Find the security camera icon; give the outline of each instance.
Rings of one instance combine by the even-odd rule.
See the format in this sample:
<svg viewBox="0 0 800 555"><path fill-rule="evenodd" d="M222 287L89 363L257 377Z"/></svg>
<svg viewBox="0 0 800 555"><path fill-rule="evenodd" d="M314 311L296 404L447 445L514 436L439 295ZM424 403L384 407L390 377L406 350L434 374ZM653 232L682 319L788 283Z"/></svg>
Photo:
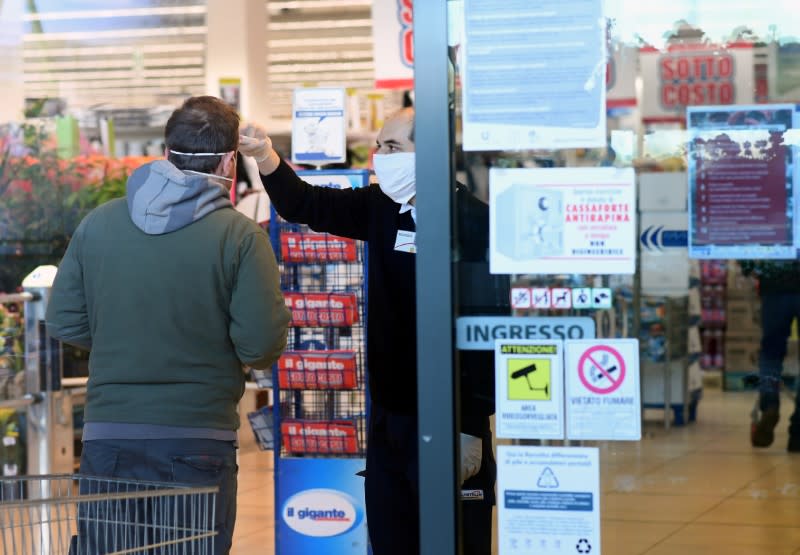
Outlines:
<svg viewBox="0 0 800 555"><path fill-rule="evenodd" d="M530 380L530 375L537 371L536 364L531 364L527 366L522 368L515 371L511 374L511 378L515 380L518 379L525 378L531 391L541 391L545 393L545 395L549 395L549 385L546 384L543 388L538 388L534 387Z"/></svg>

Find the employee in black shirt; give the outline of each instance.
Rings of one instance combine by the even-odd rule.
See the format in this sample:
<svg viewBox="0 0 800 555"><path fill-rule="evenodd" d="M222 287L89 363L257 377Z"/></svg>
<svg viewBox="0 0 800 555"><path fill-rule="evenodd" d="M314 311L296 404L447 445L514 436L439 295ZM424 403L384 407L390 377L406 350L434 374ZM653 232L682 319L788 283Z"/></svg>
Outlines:
<svg viewBox="0 0 800 555"><path fill-rule="evenodd" d="M409 107L388 119L378 136L374 167L380 184L346 191L307 185L275 152L265 131L254 125L244 129L239 151L256 159L266 191L278 213L287 221L308 224L313 230L368 241L367 359L372 407L368 434L365 491L369 535L375 555L419 553L419 545L415 256L416 246L414 111ZM484 498L463 502L465 553L489 554L491 550L491 509L494 502L495 462L492 453L489 417L494 411L492 353L466 352L461 355L462 397L461 474L464 490L479 490ZM456 193L459 234L457 275L462 286L461 313L507 312L508 295L507 280L492 278L488 271L488 207L459 185Z"/></svg>

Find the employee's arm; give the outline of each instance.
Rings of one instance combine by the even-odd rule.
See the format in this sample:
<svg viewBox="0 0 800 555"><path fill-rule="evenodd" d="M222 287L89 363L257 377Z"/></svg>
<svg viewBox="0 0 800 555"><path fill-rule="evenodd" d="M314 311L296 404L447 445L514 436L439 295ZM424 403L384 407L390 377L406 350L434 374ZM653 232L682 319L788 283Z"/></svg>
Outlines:
<svg viewBox="0 0 800 555"><path fill-rule="evenodd" d="M248 236L241 244L235 262L235 282L231 297L229 334L241 362L255 368L267 368L278 359L286 346L288 327L291 317L280 289L280 278L276 260L266 233L258 232Z"/></svg>
<svg viewBox="0 0 800 555"><path fill-rule="evenodd" d="M83 278L83 270L80 258L80 254L83 238L83 232L86 220L83 221L70 242L65 255L59 266L52 290L46 314L46 327L49 335L63 342L74 345L86 350L91 350L92 339Z"/></svg>
<svg viewBox="0 0 800 555"><path fill-rule="evenodd" d="M303 181L286 162L281 159L272 147L271 141L263 129L251 126L246 130L254 136L243 135L240 139L240 153L251 156L257 161L263 185L279 215L290 222L307 224L314 230L357 239L366 240L368 236L369 214L369 201L373 193L369 187L354 189L335 189L313 186Z"/></svg>

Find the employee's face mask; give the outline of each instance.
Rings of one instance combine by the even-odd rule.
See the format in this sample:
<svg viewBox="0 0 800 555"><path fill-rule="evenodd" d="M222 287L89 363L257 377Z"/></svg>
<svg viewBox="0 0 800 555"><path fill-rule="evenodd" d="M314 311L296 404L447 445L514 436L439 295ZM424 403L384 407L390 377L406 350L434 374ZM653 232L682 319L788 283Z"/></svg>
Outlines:
<svg viewBox="0 0 800 555"><path fill-rule="evenodd" d="M416 194L415 171L415 152L401 152L389 154L375 154L373 158L374 168L381 190L396 203L403 204L408 203Z"/></svg>
<svg viewBox="0 0 800 555"><path fill-rule="evenodd" d="M190 173L196 175L200 175L210 177L227 183L223 184L229 189L235 185L236 166L234 158L233 171L233 177L228 177L217 174L202 172L191 170L182 170L186 173ZM229 154L229 152L215 153L188 153L172 150L170 148L169 152L175 155L197 157L222 156Z"/></svg>

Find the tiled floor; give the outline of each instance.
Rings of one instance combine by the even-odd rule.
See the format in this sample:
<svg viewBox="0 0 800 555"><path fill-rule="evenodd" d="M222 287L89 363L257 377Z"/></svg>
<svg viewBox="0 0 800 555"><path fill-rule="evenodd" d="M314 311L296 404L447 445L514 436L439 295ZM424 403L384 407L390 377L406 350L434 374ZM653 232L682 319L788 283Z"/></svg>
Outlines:
<svg viewBox="0 0 800 555"><path fill-rule="evenodd" d="M648 413L645 438L639 443L601 444L602 520L603 553L607 555L800 555L800 455L786 454L786 417L780 423L775 444L771 449L755 451L748 445L749 414L754 397L754 393L724 393L708 387L699 407L698 423L666 432L660 424L661 412ZM259 452L251 445L245 445L241 451L238 517L233 553L237 555L270 554L274 549L273 475L271 454ZM783 411L787 417L791 408L787 402Z"/></svg>

